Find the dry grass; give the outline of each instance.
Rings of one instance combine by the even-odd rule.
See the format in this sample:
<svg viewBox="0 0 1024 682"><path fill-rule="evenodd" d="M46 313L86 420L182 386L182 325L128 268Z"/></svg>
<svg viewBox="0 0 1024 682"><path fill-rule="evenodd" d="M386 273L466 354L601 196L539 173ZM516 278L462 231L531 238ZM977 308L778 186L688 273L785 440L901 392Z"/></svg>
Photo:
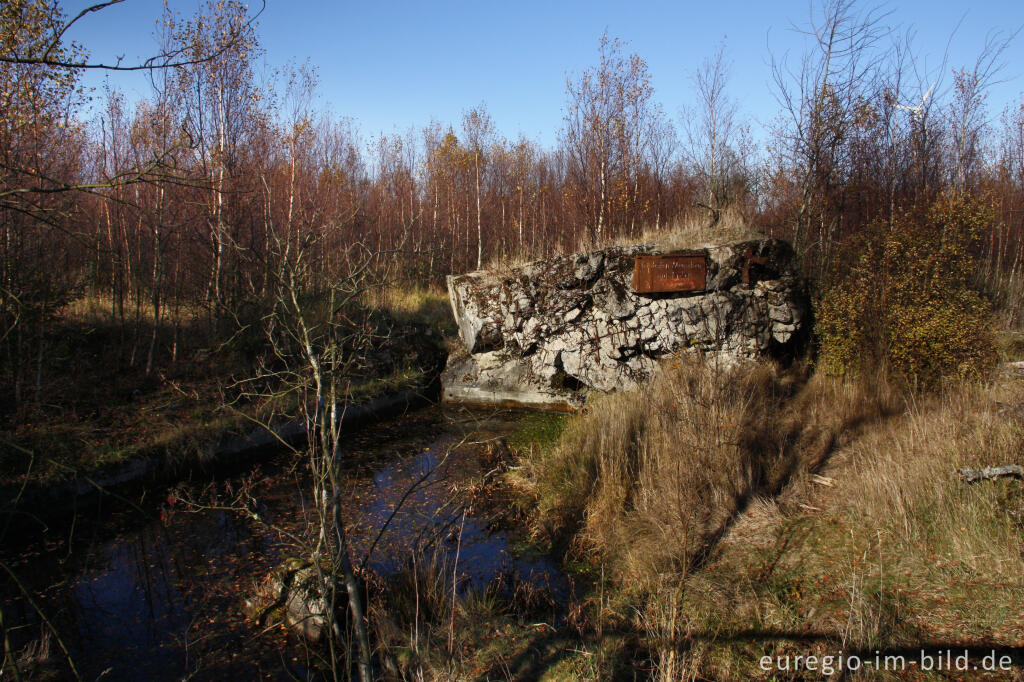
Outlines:
<svg viewBox="0 0 1024 682"><path fill-rule="evenodd" d="M582 517L585 536L610 558L624 581L641 584L662 572L680 572L704 544L722 528L743 498L762 480L769 463L748 442L759 435L748 432L750 418L764 412L781 386L777 376L766 369L739 377L729 372L706 371L687 362L677 362L638 395L633 393L610 396L591 405L592 414L571 424L558 450L551 453L552 463L535 469L545 505L563 519Z"/></svg>
<svg viewBox="0 0 1024 682"><path fill-rule="evenodd" d="M60 314L67 322L108 323L119 320L120 314L117 302L107 293L87 295L74 299L61 309ZM187 325L193 320L208 316L209 312L199 304L187 303L177 307L165 302L161 307L161 325L173 325L176 321L181 325ZM137 301L125 299L123 311L125 319L129 321L136 320L143 325L150 326L154 324L155 320L152 304L148 301L138 306Z"/></svg>
<svg viewBox="0 0 1024 682"><path fill-rule="evenodd" d="M423 323L427 324L441 333L452 337L456 332L447 292L442 289L423 287L404 287L395 285L368 291L364 297L363 303L369 307L383 311L397 321Z"/></svg>
<svg viewBox="0 0 1024 682"><path fill-rule="evenodd" d="M536 586L515 581L511 576L498 576L483 588L474 588L453 582L453 562L428 550L417 555L416 562L394 575L379 580L371 600L371 619L380 656L389 675L385 679L410 680L522 679L508 671L505 660L527 655L536 638L536 629L532 624L547 616L551 595L538 595Z"/></svg>
<svg viewBox="0 0 1024 682"><path fill-rule="evenodd" d="M112 469L132 458L152 458L167 463L171 469L200 462L226 431L247 432L266 422L297 413L300 395L273 382L253 378L258 355L264 351L261 329L240 330L229 342L217 345L208 326L192 322L203 313L199 308L181 308L181 332L175 337L169 308L160 323L156 362L152 374L145 375L145 354L153 327L151 306L139 309L139 333L131 328L135 309L126 307L127 325L124 329L111 311L110 297L83 297L63 308L46 345L47 361L40 404L28 401L5 412L4 400L0 400L0 483L45 484L81 473ZM381 346L395 354L394 367L373 368L352 380L352 398L361 401L423 385L426 371L417 354L432 339L438 344L454 325L446 295L436 291L392 289L377 292L374 309L381 312L380 329L401 332ZM178 360L171 361L169 352L175 339L180 340Z"/></svg>
<svg viewBox="0 0 1024 682"><path fill-rule="evenodd" d="M967 485L955 473L956 467L1021 462L1022 422L998 404L1019 404L1024 392L1019 384L1001 383L996 385L966 384L950 387L943 395L914 401L897 415L864 423L864 428L849 433L817 477L802 469L777 496L760 498L740 515L708 563L683 586L676 583L651 594L644 608L644 624L664 642L674 642L663 657L669 676L685 672L720 679L766 679L756 666L761 656L927 648L996 648L1024 646L1024 622L1019 605L1024 594L1021 513L1024 504L1019 483L1006 480ZM688 616L666 637L665 609L674 602Z"/></svg>
<svg viewBox="0 0 1024 682"><path fill-rule="evenodd" d="M651 227L646 228L639 237L623 237L614 241L614 245L623 246L639 242L647 242L654 243L664 250L691 249L725 242L763 238L764 235L750 227L742 213L734 206L722 211L717 222L706 212L694 212L659 229Z"/></svg>
<svg viewBox="0 0 1024 682"><path fill-rule="evenodd" d="M904 399L892 393L882 377L853 382L817 375L808 378L763 366L726 372L680 362L638 393L607 396L593 403L589 414L574 418L558 446L532 455L525 468L545 532L576 532L576 542L595 550L613 579L606 621L629 622L655 657L658 679L779 679L780 673L759 668L760 657L947 647L1024 648L1024 560L1024 491L1019 481L1001 480L965 485L955 469L1024 462L1024 382L1006 377L995 383L958 383L933 396ZM806 672L784 679L817 679Z"/></svg>
<svg viewBox="0 0 1024 682"><path fill-rule="evenodd" d="M992 397L1009 389L1021 397L1018 387L965 384L910 405L898 415L869 423L825 463L819 479L801 470L776 498L761 499L738 518L713 561L687 584L682 600L691 618L676 640L689 643L685 670L722 679L748 679L757 675L754 665L762 655L815 654L925 647L1016 647L1024 637L1020 606L1023 593L1020 512L1022 505L1019 483L1000 481L968 486L954 473L956 467L1020 461L1021 423L1000 413ZM666 600L664 593L651 599L652 605ZM729 638L740 636L740 647Z"/></svg>
<svg viewBox="0 0 1024 682"><path fill-rule="evenodd" d="M402 287L396 285L368 290L365 295L364 303L375 308L379 308L392 313L398 313L411 314L419 312L440 300L447 302L447 293L442 290L426 287Z"/></svg>
<svg viewBox="0 0 1024 682"><path fill-rule="evenodd" d="M575 522L583 523L583 537L603 553L624 583L648 587L661 581L666 574L684 576L710 549L753 494L782 487L796 471L816 469L834 445L839 431L879 413L881 404L858 391L839 389L816 378L800 392L801 371L783 372L771 365L744 365L727 369L685 357L669 363L651 384L635 392L598 397L589 405L589 413L571 422L557 448L538 452L528 464L528 478L539 501L540 517L549 534L572 529Z"/></svg>
<svg viewBox="0 0 1024 682"><path fill-rule="evenodd" d="M589 235L585 235L574 241L561 241L543 244L543 254L504 254L493 257L484 265L483 269L505 271L543 257L548 258L558 255L577 253L613 246L628 246L640 243L652 243L666 251L698 248L732 241L764 238L763 234L749 227L746 219L738 208L730 207L722 211L716 223L708 211L696 211L661 227L647 226L632 234L626 234L597 242Z"/></svg>

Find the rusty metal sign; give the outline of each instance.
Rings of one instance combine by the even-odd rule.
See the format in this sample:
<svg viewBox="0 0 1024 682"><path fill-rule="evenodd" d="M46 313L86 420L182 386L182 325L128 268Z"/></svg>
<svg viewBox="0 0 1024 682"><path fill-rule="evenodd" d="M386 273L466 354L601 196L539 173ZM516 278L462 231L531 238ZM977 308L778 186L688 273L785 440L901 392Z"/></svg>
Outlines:
<svg viewBox="0 0 1024 682"><path fill-rule="evenodd" d="M636 293L648 293L698 291L704 290L706 286L706 255L702 252L635 257L632 286Z"/></svg>

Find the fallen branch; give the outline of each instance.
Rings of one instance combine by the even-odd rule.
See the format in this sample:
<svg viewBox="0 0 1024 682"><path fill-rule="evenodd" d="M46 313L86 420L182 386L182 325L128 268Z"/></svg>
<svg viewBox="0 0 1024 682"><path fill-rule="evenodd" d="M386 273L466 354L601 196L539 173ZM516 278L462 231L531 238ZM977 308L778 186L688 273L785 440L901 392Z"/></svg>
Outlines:
<svg viewBox="0 0 1024 682"><path fill-rule="evenodd" d="M980 470L973 470L965 468L958 469L960 474L968 483L973 483L985 479L994 479L1000 477L1007 477L1024 478L1024 468L1019 465L1004 465L996 467L986 467Z"/></svg>

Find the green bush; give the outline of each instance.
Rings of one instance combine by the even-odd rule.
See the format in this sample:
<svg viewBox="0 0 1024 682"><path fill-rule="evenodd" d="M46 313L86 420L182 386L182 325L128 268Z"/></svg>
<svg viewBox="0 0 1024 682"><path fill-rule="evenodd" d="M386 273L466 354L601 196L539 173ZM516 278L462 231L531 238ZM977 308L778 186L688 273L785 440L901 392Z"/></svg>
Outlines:
<svg viewBox="0 0 1024 682"><path fill-rule="evenodd" d="M996 219L988 203L982 199L945 194L925 207L908 210L893 220L874 223L846 247L841 263L816 298L816 330L819 342L818 366L831 374L856 374L887 366L896 379L908 385L932 387L943 377L981 373L991 367L995 359L990 305L971 287L982 231Z"/></svg>

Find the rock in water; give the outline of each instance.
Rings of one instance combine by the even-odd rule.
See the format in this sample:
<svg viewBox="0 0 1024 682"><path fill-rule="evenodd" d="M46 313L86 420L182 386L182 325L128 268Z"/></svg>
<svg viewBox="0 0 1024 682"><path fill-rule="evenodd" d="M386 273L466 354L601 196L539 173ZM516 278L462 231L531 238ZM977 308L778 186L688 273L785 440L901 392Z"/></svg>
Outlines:
<svg viewBox="0 0 1024 682"><path fill-rule="evenodd" d="M257 590L255 595L245 600L242 607L247 616L264 626L272 618L280 619L297 633L313 643L318 642L329 628L336 635L340 634L339 625L330 607L329 593L321 578L333 583L333 577L319 573L313 565L291 557L274 570ZM338 602L346 600L343 586L335 585L339 593ZM336 612L342 612L344 604L336 604Z"/></svg>
<svg viewBox="0 0 1024 682"><path fill-rule="evenodd" d="M731 363L746 358L790 355L802 337L809 307L808 298L795 277L792 248L782 240L766 239L715 245L689 251L687 255L703 255L706 271L704 289L659 293L637 293L632 286L635 257L665 253L652 244L617 247L537 261L505 269L490 269L447 278L451 306L466 352L453 352L442 378L444 399L448 402L494 404L573 410L581 406L588 392L627 390L650 378L660 358L688 350L714 354Z"/></svg>

